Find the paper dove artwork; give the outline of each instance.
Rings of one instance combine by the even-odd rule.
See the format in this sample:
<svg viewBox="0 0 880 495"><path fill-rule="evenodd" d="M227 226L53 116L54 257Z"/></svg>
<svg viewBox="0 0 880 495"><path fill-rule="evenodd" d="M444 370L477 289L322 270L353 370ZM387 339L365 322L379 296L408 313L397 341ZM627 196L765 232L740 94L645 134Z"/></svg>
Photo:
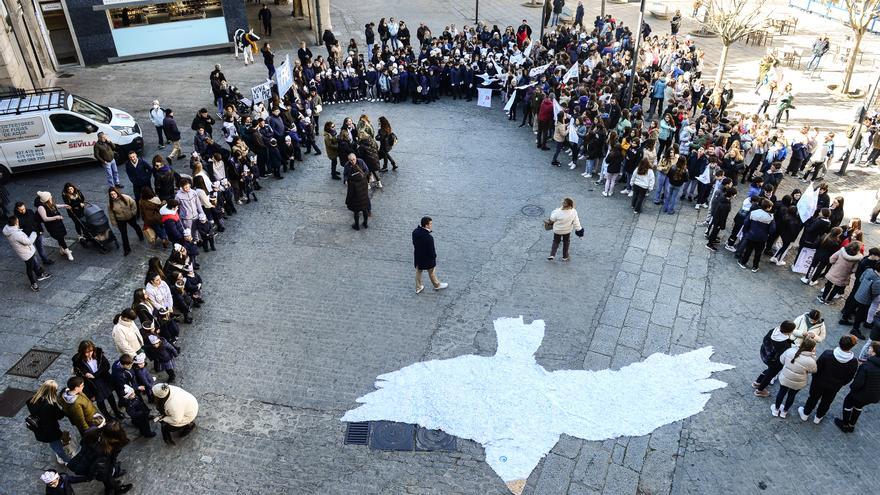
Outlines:
<svg viewBox="0 0 880 495"><path fill-rule="evenodd" d="M536 362L534 355L544 338L544 321L536 320L527 324L520 318L498 318L494 323L498 348L494 356L463 355L450 359L419 362L377 377L376 390L358 399L360 406L346 413L341 421L351 422L384 420L418 425L481 443L485 450L486 462L512 490L521 486L541 460L555 445L562 434L593 441L648 434L658 428L701 412L710 397L709 393L727 384L709 377L713 373L734 367L711 361L712 347L706 347L675 356L655 353L644 360L616 370L585 371L575 370L548 371Z"/></svg>

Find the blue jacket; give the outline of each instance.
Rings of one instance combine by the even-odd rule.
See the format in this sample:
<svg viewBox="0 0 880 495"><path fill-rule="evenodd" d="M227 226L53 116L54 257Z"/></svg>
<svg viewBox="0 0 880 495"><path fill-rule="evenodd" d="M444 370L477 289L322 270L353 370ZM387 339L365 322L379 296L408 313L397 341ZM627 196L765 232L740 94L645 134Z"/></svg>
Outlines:
<svg viewBox="0 0 880 495"><path fill-rule="evenodd" d="M134 165L128 159L125 163L126 174L138 193L141 187L151 185L152 175L152 168L147 162L140 158L137 161Z"/></svg>
<svg viewBox="0 0 880 495"><path fill-rule="evenodd" d="M666 86L666 82L662 79L659 79L654 83L651 97L657 99L663 99Z"/></svg>
<svg viewBox="0 0 880 495"><path fill-rule="evenodd" d="M136 390L138 385L136 382L133 371L130 369L125 369L119 360L116 360L111 367L111 375L114 387L119 397L124 397L124 386L127 385Z"/></svg>
<svg viewBox="0 0 880 495"><path fill-rule="evenodd" d="M756 209L749 214L743 225L743 238L752 241L766 242L775 231L775 220L771 214L762 209Z"/></svg>

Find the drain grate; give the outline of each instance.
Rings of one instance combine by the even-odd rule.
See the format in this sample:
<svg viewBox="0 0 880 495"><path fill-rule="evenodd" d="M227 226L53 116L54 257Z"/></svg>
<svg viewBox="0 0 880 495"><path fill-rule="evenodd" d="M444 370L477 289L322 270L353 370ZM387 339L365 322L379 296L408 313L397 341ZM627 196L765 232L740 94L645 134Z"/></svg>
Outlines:
<svg viewBox="0 0 880 495"><path fill-rule="evenodd" d="M419 427L416 431L416 451L439 451L452 452L456 450L457 444L457 438L440 430L432 430Z"/></svg>
<svg viewBox="0 0 880 495"><path fill-rule="evenodd" d="M34 392L15 388L6 388L0 395L0 416L5 417L14 417L25 404L28 399L32 396Z"/></svg>
<svg viewBox="0 0 880 495"><path fill-rule="evenodd" d="M368 445L369 441L370 422L353 422L347 424L344 440L344 444L349 445Z"/></svg>
<svg viewBox="0 0 880 495"><path fill-rule="evenodd" d="M371 449L391 451L414 451L414 425L408 424L384 421L378 421L372 423L371 427L370 444Z"/></svg>
<svg viewBox="0 0 880 495"><path fill-rule="evenodd" d="M522 207L521 212L524 215L530 217L540 217L544 215L545 210L541 207L537 205L532 205L530 204Z"/></svg>
<svg viewBox="0 0 880 495"><path fill-rule="evenodd" d="M49 367L60 354L59 352L35 349L31 349L17 362L5 374L34 378L39 378L42 373Z"/></svg>

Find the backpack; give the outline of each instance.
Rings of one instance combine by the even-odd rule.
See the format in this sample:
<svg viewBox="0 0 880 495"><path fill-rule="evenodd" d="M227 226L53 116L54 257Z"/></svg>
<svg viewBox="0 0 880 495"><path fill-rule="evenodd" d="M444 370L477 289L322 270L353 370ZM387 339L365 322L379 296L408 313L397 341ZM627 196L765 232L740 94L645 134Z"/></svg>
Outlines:
<svg viewBox="0 0 880 495"><path fill-rule="evenodd" d="M25 419L25 425L27 429L31 431L36 433L39 429L39 421L37 417L33 415L28 415Z"/></svg>
<svg viewBox="0 0 880 495"><path fill-rule="evenodd" d="M774 329L770 329L764 337L762 343L760 350L760 355L761 359L765 364L769 365L774 355L775 348L774 343L771 337Z"/></svg>
<svg viewBox="0 0 880 495"><path fill-rule="evenodd" d="M392 132L390 136L391 140L391 142L392 148L398 141L398 139L395 133Z"/></svg>

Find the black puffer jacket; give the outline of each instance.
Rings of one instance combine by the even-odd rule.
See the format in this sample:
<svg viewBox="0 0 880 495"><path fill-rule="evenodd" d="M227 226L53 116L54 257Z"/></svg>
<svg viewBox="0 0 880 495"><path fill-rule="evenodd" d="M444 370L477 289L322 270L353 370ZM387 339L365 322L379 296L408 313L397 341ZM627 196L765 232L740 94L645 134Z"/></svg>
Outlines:
<svg viewBox="0 0 880 495"><path fill-rule="evenodd" d="M871 404L880 402L880 356L871 356L859 368L851 385L850 393L854 399L864 404Z"/></svg>
<svg viewBox="0 0 880 495"><path fill-rule="evenodd" d="M848 361L841 363L834 355L834 350L825 350L817 360L817 370L812 379L812 387L837 391L852 380L858 368L858 360L854 357Z"/></svg>
<svg viewBox="0 0 880 495"><path fill-rule="evenodd" d="M29 414L37 418L37 429L33 431L37 441L45 443L54 442L62 438L62 432L60 428L59 421L65 417L60 405L50 404L45 398L33 403L29 400L27 403L27 407Z"/></svg>
<svg viewBox="0 0 880 495"><path fill-rule="evenodd" d="M370 138L360 140L356 153L358 157L362 159L368 167L371 172L379 171L379 157L377 149L374 142Z"/></svg>
<svg viewBox="0 0 880 495"><path fill-rule="evenodd" d="M348 177L348 186L346 200L346 205L350 211L370 211L370 202L367 178L364 174L359 171Z"/></svg>

